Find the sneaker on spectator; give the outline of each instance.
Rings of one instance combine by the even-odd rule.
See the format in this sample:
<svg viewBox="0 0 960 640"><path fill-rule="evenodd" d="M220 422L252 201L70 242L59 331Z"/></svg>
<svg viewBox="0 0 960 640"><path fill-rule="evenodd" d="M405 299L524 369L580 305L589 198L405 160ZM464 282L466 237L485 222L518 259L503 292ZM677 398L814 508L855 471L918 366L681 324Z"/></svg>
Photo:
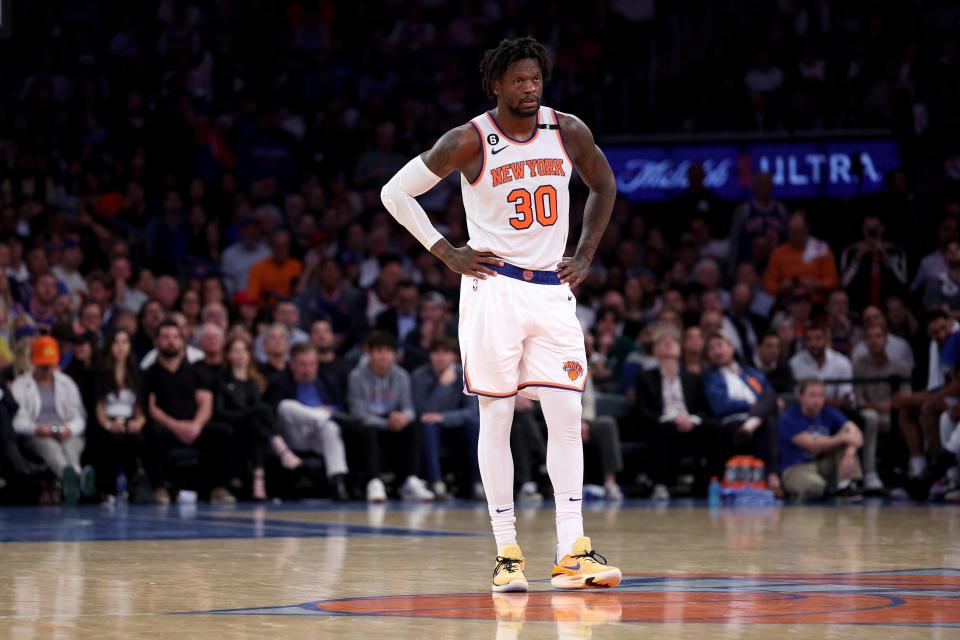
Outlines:
<svg viewBox="0 0 960 640"><path fill-rule="evenodd" d="M543 495L538 490L536 483L532 481L528 481L522 485L518 493L517 500L519 502L536 502L538 503L543 501Z"/></svg>
<svg viewBox="0 0 960 640"><path fill-rule="evenodd" d="M446 500L451 496L449 496L446 484L442 481L436 481L432 484L431 489L434 495L437 500Z"/></svg>
<svg viewBox="0 0 960 640"><path fill-rule="evenodd" d="M486 501L486 497L482 482L475 482L472 489L472 499L476 501L484 502Z"/></svg>
<svg viewBox="0 0 960 640"><path fill-rule="evenodd" d="M863 484L864 493L870 493L875 494L884 492L885 487L879 476L874 470L865 474Z"/></svg>
<svg viewBox="0 0 960 640"><path fill-rule="evenodd" d="M380 503L385 502L387 497L385 487L382 481L378 478L373 478L368 483L366 489L366 498L368 502L375 503Z"/></svg>
<svg viewBox="0 0 960 640"><path fill-rule="evenodd" d="M888 492L888 497L893 500L910 500L910 495L904 487L895 487Z"/></svg>
<svg viewBox="0 0 960 640"><path fill-rule="evenodd" d="M236 499L232 493L225 487L217 487L212 490L210 496L210 502L214 504L219 504L223 505L236 503Z"/></svg>
<svg viewBox="0 0 960 640"><path fill-rule="evenodd" d="M171 498L169 493L167 489L160 487L162 488L157 488L152 491L152 499L155 504L163 505L167 505L171 503Z"/></svg>
<svg viewBox="0 0 960 640"><path fill-rule="evenodd" d="M414 502L430 502L435 498L434 493L428 489L425 482L416 476L411 475L407 477L404 483L400 488L399 492L402 500Z"/></svg>
<svg viewBox="0 0 960 640"><path fill-rule="evenodd" d="M956 488L947 476L938 480L932 484L929 490L928 499L931 500L938 500L944 497L948 493Z"/></svg>
<svg viewBox="0 0 960 640"><path fill-rule="evenodd" d="M604 485L604 499L611 501L618 501L623 499L623 493L619 486L615 483L609 483Z"/></svg>
<svg viewBox="0 0 960 640"><path fill-rule="evenodd" d="M80 488L81 494L85 497L93 497L97 492L95 470L91 465L87 465L82 468L80 475Z"/></svg>
<svg viewBox="0 0 960 640"><path fill-rule="evenodd" d="M943 495L943 499L945 502L955 504L960 503L960 489L955 488L947 492Z"/></svg>
<svg viewBox="0 0 960 640"><path fill-rule="evenodd" d="M81 496L80 477L76 470L72 466L68 465L64 469L61 478L61 488L65 505L71 507L76 506L79 502Z"/></svg>
<svg viewBox="0 0 960 640"><path fill-rule="evenodd" d="M651 499L655 501L666 501L670 500L670 494L666 486L662 484L656 484L651 495Z"/></svg>

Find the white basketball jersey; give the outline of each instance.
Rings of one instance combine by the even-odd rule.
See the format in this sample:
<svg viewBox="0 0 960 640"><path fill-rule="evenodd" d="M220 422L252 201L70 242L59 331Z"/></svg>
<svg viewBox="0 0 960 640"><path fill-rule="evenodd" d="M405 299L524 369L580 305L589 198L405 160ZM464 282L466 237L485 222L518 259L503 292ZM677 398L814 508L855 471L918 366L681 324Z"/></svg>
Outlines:
<svg viewBox="0 0 960 640"><path fill-rule="evenodd" d="M574 167L564 147L555 111L541 105L537 117L537 126L528 140L516 140L501 131L489 111L470 120L480 136L483 153L483 162L478 176L460 176L470 247L478 251L491 251L512 265L533 270L554 270L563 256L569 231L569 181Z"/></svg>

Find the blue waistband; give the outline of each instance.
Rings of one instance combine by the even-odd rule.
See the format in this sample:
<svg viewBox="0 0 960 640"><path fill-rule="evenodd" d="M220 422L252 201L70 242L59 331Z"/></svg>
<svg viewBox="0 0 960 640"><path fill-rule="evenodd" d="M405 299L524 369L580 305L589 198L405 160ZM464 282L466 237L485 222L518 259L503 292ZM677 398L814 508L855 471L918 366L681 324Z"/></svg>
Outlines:
<svg viewBox="0 0 960 640"><path fill-rule="evenodd" d="M559 277L556 271L544 271L526 270L505 262L503 266L491 265L485 265L502 275L512 278L536 284L557 285L561 284Z"/></svg>

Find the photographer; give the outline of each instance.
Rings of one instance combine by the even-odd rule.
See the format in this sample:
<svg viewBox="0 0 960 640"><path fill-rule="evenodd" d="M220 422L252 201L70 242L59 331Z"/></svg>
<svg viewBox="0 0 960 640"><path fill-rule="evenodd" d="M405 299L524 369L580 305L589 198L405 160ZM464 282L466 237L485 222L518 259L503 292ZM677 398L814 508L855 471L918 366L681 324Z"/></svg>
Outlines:
<svg viewBox="0 0 960 640"><path fill-rule="evenodd" d="M849 295L851 308L858 311L870 305L877 306L888 296L903 294L907 283L907 264L905 252L899 247L882 239L885 229L879 217L875 215L866 215L863 221L862 227L863 239L845 248L841 255L841 284Z"/></svg>

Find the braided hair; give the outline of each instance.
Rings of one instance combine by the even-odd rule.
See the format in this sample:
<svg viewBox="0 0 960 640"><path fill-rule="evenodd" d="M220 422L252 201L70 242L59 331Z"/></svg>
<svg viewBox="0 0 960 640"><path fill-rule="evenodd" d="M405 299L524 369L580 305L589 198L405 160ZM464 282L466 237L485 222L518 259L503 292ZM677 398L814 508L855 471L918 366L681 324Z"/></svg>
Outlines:
<svg viewBox="0 0 960 640"><path fill-rule="evenodd" d="M545 47L535 39L529 36L513 39L504 39L495 47L486 51L482 57L479 68L482 78L482 87L488 97L494 98L493 86L494 82L501 78L511 64L519 60L530 58L536 60L540 67L544 81L548 80L553 66Z"/></svg>

